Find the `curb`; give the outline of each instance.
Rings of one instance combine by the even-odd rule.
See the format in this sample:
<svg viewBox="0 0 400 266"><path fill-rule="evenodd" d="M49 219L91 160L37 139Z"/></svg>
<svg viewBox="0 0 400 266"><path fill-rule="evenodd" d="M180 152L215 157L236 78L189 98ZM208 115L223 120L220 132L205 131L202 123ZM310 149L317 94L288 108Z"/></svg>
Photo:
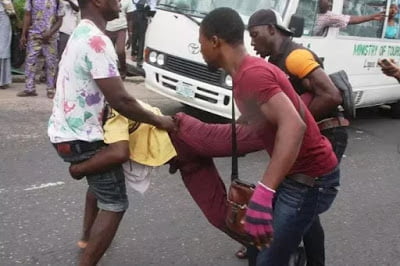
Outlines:
<svg viewBox="0 0 400 266"><path fill-rule="evenodd" d="M133 76L131 77L126 77L125 82L133 83L136 84L143 83L144 81L144 77L142 76ZM23 75L12 75L12 83L25 83L25 76Z"/></svg>
<svg viewBox="0 0 400 266"><path fill-rule="evenodd" d="M135 76L131 77L126 77L124 81L125 82L133 83L136 84L143 83L144 81L144 77L142 76Z"/></svg>
<svg viewBox="0 0 400 266"><path fill-rule="evenodd" d="M25 76L23 75L12 75L12 83L25 83Z"/></svg>
<svg viewBox="0 0 400 266"><path fill-rule="evenodd" d="M144 68L138 67L136 65L136 63L128 59L127 62L127 72L133 76L127 76L125 80L127 82L138 84L144 82L145 73L143 69ZM16 68L18 69L13 68L12 71L15 74L12 74L12 82L15 83L25 83L25 76L23 70L23 68ZM41 83L39 82L37 81L37 83Z"/></svg>

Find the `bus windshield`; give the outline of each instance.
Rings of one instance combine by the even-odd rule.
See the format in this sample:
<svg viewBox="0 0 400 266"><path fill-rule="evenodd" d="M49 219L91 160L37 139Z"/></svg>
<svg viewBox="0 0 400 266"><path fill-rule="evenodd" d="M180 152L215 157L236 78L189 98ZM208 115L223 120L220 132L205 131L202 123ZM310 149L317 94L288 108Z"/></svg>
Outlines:
<svg viewBox="0 0 400 266"><path fill-rule="evenodd" d="M265 9L272 8L279 12L283 16L286 10L287 6L288 0L283 1L281 0L214 0L160 0L157 8L164 9L171 11L174 11L188 15L202 18L215 8L224 7L229 7L237 11L241 16L244 22L247 24L249 17L256 11L260 9Z"/></svg>

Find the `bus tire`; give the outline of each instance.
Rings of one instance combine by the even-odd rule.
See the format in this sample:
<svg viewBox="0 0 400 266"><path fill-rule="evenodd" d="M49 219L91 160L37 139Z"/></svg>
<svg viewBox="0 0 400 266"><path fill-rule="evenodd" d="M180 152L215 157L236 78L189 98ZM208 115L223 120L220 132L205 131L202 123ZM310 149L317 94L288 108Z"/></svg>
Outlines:
<svg viewBox="0 0 400 266"><path fill-rule="evenodd" d="M396 101L398 102L392 104L391 107L391 117L397 119L399 119L400 117L400 101Z"/></svg>

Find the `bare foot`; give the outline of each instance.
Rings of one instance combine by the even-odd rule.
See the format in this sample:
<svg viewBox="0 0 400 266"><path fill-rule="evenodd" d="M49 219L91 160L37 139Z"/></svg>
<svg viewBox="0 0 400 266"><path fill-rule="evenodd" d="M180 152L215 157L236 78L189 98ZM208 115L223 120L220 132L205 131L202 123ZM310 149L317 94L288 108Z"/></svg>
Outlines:
<svg viewBox="0 0 400 266"><path fill-rule="evenodd" d="M80 240L77 242L77 246L82 249L85 249L86 248L88 243L86 243L88 242L84 240Z"/></svg>
<svg viewBox="0 0 400 266"><path fill-rule="evenodd" d="M125 70L126 71L122 70L120 72L120 76L122 80L125 80L127 75L127 71Z"/></svg>
<svg viewBox="0 0 400 266"><path fill-rule="evenodd" d="M239 250L235 253L235 256L239 259L246 259L248 257L247 254L247 248L245 246L241 246Z"/></svg>

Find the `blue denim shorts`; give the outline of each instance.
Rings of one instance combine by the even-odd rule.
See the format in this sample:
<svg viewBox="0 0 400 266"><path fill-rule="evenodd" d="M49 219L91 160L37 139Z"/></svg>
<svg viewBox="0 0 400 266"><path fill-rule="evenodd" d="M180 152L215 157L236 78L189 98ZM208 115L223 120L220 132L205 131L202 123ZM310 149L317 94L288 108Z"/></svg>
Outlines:
<svg viewBox="0 0 400 266"><path fill-rule="evenodd" d="M126 191L125 178L122 167L121 165L102 173L87 176L86 178L89 186L89 191L94 194L97 200L97 205L99 209L107 211L116 212L123 212L128 208L129 204ZM97 151L89 151L81 153L73 152L67 154L63 154L58 151L59 156L66 162L71 163L78 163L88 159L92 157Z"/></svg>

